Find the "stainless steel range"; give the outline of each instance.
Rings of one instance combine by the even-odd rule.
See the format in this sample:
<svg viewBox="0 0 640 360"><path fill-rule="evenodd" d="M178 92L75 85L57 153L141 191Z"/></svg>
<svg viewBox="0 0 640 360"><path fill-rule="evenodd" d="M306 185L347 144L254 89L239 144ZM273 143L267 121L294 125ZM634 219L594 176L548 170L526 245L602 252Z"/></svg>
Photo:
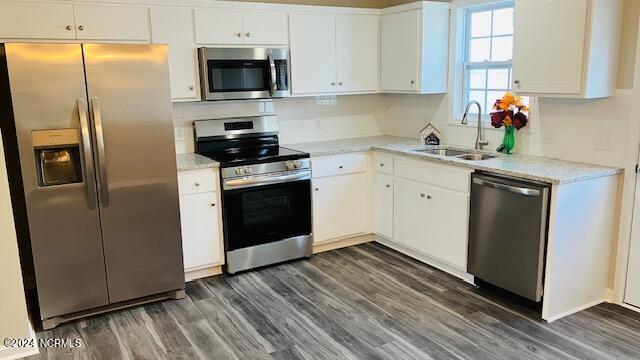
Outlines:
<svg viewBox="0 0 640 360"><path fill-rule="evenodd" d="M312 255L311 210L311 175L309 154L279 146L276 116L261 116L227 119L194 121L194 128L197 153L211 158L221 163L221 173L224 235L226 258L226 272L232 273Z"/></svg>

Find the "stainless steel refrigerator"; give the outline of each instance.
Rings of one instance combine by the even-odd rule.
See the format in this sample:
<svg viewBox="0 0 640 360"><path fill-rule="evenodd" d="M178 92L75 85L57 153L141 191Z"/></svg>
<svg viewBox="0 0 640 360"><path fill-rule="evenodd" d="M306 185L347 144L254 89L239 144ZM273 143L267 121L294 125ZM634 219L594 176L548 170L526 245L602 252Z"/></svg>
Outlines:
<svg viewBox="0 0 640 360"><path fill-rule="evenodd" d="M28 262L21 252L23 265L32 266L37 292L37 308L43 328L50 328L66 320L158 298L183 296L184 283L176 169L166 46L157 45L85 44L14 44L0 44L0 121L4 122L5 151L16 160L8 164L12 184L12 200L16 217L24 214L25 231L18 232L31 256Z"/></svg>

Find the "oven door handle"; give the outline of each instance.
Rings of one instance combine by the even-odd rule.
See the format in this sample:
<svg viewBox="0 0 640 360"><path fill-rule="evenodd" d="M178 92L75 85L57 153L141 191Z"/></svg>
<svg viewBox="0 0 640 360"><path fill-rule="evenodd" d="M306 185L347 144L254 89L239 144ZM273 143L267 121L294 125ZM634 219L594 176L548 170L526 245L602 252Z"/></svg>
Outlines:
<svg viewBox="0 0 640 360"><path fill-rule="evenodd" d="M281 183L293 181L306 180L310 179L311 175L309 171L305 171L292 174L272 176L259 176L246 178L232 179L225 179L223 182L223 190L229 190L236 189Z"/></svg>
<svg viewBox="0 0 640 360"><path fill-rule="evenodd" d="M277 76L275 62L272 54L270 52L267 56L268 58L270 70L270 96L273 96L276 90L277 83L276 82Z"/></svg>

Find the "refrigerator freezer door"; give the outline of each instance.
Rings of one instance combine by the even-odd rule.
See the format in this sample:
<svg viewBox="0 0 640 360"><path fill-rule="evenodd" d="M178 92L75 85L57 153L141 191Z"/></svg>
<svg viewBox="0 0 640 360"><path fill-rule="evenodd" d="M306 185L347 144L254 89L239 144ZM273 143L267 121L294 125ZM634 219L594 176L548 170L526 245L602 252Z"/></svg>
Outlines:
<svg viewBox="0 0 640 360"><path fill-rule="evenodd" d="M94 127L94 148L97 160L98 188L110 302L117 302L183 288L184 283L175 155L166 45L153 45L83 44L89 100Z"/></svg>
<svg viewBox="0 0 640 360"><path fill-rule="evenodd" d="M41 318L48 318L109 304L108 300L99 213L96 204L95 180L90 145L83 133L88 135L88 123L79 120L87 111L85 80L81 45L21 44L6 44L5 49L26 204ZM38 153L34 148L33 130L72 129L77 130L78 147L81 161L82 182L39 187L37 167Z"/></svg>

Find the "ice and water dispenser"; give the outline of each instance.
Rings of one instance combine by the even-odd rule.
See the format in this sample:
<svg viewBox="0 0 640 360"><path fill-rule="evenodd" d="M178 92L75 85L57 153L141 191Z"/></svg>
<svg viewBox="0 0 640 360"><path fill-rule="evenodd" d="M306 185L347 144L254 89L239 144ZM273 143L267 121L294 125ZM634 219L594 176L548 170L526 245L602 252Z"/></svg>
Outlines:
<svg viewBox="0 0 640 360"><path fill-rule="evenodd" d="M37 171L38 175L38 184L42 187L78 183L83 182L80 154L80 146L78 133L77 129L58 129L54 130L46 130L32 131L32 138Z"/></svg>

